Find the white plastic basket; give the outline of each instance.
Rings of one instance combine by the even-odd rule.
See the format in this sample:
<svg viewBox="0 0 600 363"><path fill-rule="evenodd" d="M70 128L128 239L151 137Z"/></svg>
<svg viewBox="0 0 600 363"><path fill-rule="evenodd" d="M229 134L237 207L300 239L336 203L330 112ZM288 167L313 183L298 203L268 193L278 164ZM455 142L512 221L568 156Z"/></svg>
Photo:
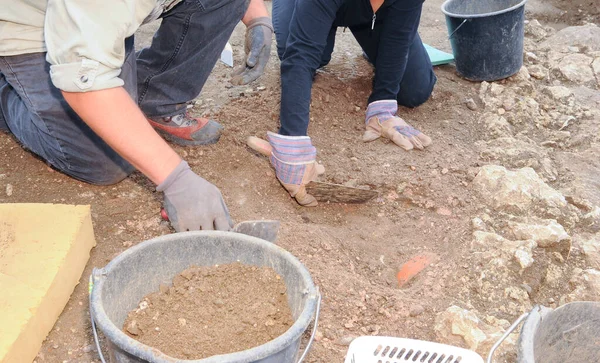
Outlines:
<svg viewBox="0 0 600 363"><path fill-rule="evenodd" d="M404 363L408 362L427 363L484 363L483 358L476 353L466 349L438 343L411 339L390 337L370 336L357 337L350 345L346 356L345 363Z"/></svg>

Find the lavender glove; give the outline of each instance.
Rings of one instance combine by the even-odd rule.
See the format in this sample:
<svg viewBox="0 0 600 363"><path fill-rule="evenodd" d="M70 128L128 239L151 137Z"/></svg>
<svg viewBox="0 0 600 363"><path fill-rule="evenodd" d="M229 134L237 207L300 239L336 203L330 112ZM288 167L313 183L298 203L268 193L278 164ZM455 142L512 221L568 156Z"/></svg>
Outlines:
<svg viewBox="0 0 600 363"><path fill-rule="evenodd" d="M306 191L305 185L311 181L316 179L318 175L324 172L323 167L316 162L316 148L312 145L310 137L306 136L285 136L269 132L267 137L272 149L270 160L276 171L277 178L291 196L295 198L300 205L307 206L315 206L318 204L315 198Z"/></svg>
<svg viewBox="0 0 600 363"><path fill-rule="evenodd" d="M363 136L363 141L367 142L375 140L380 137L384 137L389 139L399 146L408 151L414 148L423 149L432 143L431 138L414 128L396 115L398 108L396 100L382 100L370 103L367 108L366 115L366 130Z"/></svg>

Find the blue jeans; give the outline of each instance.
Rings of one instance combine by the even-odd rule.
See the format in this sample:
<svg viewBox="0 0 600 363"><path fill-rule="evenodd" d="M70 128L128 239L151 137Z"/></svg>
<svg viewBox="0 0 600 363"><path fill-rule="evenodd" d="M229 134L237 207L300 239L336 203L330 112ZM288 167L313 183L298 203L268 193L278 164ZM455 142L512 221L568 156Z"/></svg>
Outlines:
<svg viewBox="0 0 600 363"><path fill-rule="evenodd" d="M0 129L12 133L25 148L38 155L60 171L77 179L94 184L107 185L118 183L135 169L113 150L83 122L62 97L60 90L53 86L49 74L49 65L45 59L45 52L0 57ZM143 50L136 56L133 45L133 36L125 41L127 53L120 77L125 82L124 87L148 117L176 115L185 111L187 103L197 97L231 34L247 9L248 0L185 0L163 16L163 21L149 48Z"/></svg>
<svg viewBox="0 0 600 363"><path fill-rule="evenodd" d="M437 79L428 55L418 34L415 34L414 40L410 45L404 73L400 79L399 92L395 95L399 105L407 107L417 107L429 99ZM304 14L300 18L297 14L294 22L292 18L298 1L305 0L273 0L273 23L276 37L278 54L280 59L284 58L290 33L300 34L306 29L317 28L317 23L323 18L317 14ZM380 41L385 21L392 21L398 24L402 24L404 20L400 17L393 17L387 16L388 9L382 7L377 14L378 21L372 30L370 23L351 26L349 28L365 54L372 64L376 64ZM308 117L298 110L296 98L289 100L282 96L282 108L298 114L291 117L281 114L282 125L279 133L286 135L306 135ZM338 27L347 25L343 22L344 16L338 12L326 39L326 45L319 59L320 66L324 66L330 61L335 41L335 33ZM304 88L310 87L310 84L303 84L307 80L295 78L291 87ZM382 99L391 99L374 93L370 97L369 102ZM296 55L296 58L304 57L308 66L311 55ZM390 79L385 74L381 74L381 79ZM330 7L333 0L325 1ZM314 11L321 11L315 5ZM359 11L359 9L351 9L348 11ZM288 100L292 105L287 107ZM394 88L399 86L395 83Z"/></svg>

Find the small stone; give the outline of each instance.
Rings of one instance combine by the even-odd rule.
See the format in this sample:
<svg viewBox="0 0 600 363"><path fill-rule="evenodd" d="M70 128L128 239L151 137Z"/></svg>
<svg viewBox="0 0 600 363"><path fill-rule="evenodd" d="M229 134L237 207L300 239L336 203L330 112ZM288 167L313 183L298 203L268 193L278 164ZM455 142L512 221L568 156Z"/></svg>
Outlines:
<svg viewBox="0 0 600 363"><path fill-rule="evenodd" d="M412 305L409 312L409 316L414 317L421 315L424 311L425 310L423 306L418 304L414 305Z"/></svg>
<svg viewBox="0 0 600 363"><path fill-rule="evenodd" d="M348 329L352 329L354 326L355 325L351 322L347 322L349 323L345 323L344 326L344 327Z"/></svg>
<svg viewBox="0 0 600 363"><path fill-rule="evenodd" d="M440 215L446 216L450 216L452 215L452 211L449 209L444 207L440 207L436 209L436 213Z"/></svg>
<svg viewBox="0 0 600 363"><path fill-rule="evenodd" d="M6 195L10 197L11 195L12 197L13 191L13 186L11 184L7 184L6 187Z"/></svg>
<svg viewBox="0 0 600 363"><path fill-rule="evenodd" d="M533 63L537 63L539 60L538 56L535 53L531 52L526 52L526 58L529 62Z"/></svg>
<svg viewBox="0 0 600 363"><path fill-rule="evenodd" d="M90 344L82 348L82 350L84 353L88 353L94 351L92 350L96 350L95 349L94 345Z"/></svg>
<svg viewBox="0 0 600 363"><path fill-rule="evenodd" d="M140 302L139 306L139 310L143 310L147 308L148 308L149 305L147 301L143 300L145 301Z"/></svg>
<svg viewBox="0 0 600 363"><path fill-rule="evenodd" d="M344 346L349 346L351 343L356 337L357 336L346 336L339 338L336 342L336 344Z"/></svg>
<svg viewBox="0 0 600 363"><path fill-rule="evenodd" d="M503 108L498 108L497 112L498 112L499 115L504 115L506 112L507 111Z"/></svg>
<svg viewBox="0 0 600 363"><path fill-rule="evenodd" d="M186 319L182 318L178 318L178 322L181 327L183 327L187 325L187 323Z"/></svg>
<svg viewBox="0 0 600 363"><path fill-rule="evenodd" d="M55 344L51 347L54 349L58 349L59 347L59 345Z"/></svg>
<svg viewBox="0 0 600 363"><path fill-rule="evenodd" d="M354 108L355 112L358 112L362 109L358 106L355 106Z"/></svg>
<svg viewBox="0 0 600 363"><path fill-rule="evenodd" d="M224 300L220 299L216 299L216 300L212 302L217 306L224 306L225 304Z"/></svg>
<svg viewBox="0 0 600 363"><path fill-rule="evenodd" d="M448 173L450 171L446 168L444 168L441 170L441 174L444 175Z"/></svg>
<svg viewBox="0 0 600 363"><path fill-rule="evenodd" d="M533 65L528 67L529 72L530 76L536 79L541 80L547 77L547 71L544 67L537 65Z"/></svg>
<svg viewBox="0 0 600 363"><path fill-rule="evenodd" d="M128 248L132 246L133 244L134 243L130 241L126 241L122 243L123 247Z"/></svg>
<svg viewBox="0 0 600 363"><path fill-rule="evenodd" d="M191 270L193 269L187 269L183 271L179 274L187 280L191 280L193 278L194 274L195 273Z"/></svg>
<svg viewBox="0 0 600 363"><path fill-rule="evenodd" d="M490 88L490 92L491 92L493 96L498 96L504 92L505 87L497 83L492 83Z"/></svg>
<svg viewBox="0 0 600 363"><path fill-rule="evenodd" d="M162 283L159 285L159 289L160 293L164 294L168 294L170 289L170 286L166 284Z"/></svg>
<svg viewBox="0 0 600 363"><path fill-rule="evenodd" d="M130 334L135 336L139 335L140 331L137 322L134 320L133 320L127 325L126 329Z"/></svg>
<svg viewBox="0 0 600 363"><path fill-rule="evenodd" d="M476 111L478 108L477 104L475 102L472 98L468 98L465 102L466 106L469 110Z"/></svg>
<svg viewBox="0 0 600 363"><path fill-rule="evenodd" d="M471 224L473 229L477 231L485 231L487 228L484 221L480 218L478 217L476 217L472 219Z"/></svg>
<svg viewBox="0 0 600 363"><path fill-rule="evenodd" d="M531 248L527 248L527 246L521 246L519 247L518 247L514 254L515 257L519 263L522 269L524 269L532 265L534 261L532 252Z"/></svg>
<svg viewBox="0 0 600 363"><path fill-rule="evenodd" d="M407 183L405 182L403 182L397 185L396 190L397 194L402 194L406 188L407 187Z"/></svg>
<svg viewBox="0 0 600 363"><path fill-rule="evenodd" d="M161 330L159 327L155 327L154 330L158 332Z"/></svg>
<svg viewBox="0 0 600 363"><path fill-rule="evenodd" d="M315 337L314 340L317 341L321 341L323 338L324 337L322 332L319 330L318 329L315 333Z"/></svg>

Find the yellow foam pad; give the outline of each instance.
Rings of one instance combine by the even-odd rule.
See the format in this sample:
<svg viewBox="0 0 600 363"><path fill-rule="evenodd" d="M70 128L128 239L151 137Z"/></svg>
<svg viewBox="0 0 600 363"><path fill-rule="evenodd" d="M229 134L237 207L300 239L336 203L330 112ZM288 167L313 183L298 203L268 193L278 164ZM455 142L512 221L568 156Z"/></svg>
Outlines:
<svg viewBox="0 0 600 363"><path fill-rule="evenodd" d="M89 206L79 206L44 204L0 204L0 363L14 363L33 362L44 340L62 311L79 280L89 258L90 249L96 245L94 237Z"/></svg>

